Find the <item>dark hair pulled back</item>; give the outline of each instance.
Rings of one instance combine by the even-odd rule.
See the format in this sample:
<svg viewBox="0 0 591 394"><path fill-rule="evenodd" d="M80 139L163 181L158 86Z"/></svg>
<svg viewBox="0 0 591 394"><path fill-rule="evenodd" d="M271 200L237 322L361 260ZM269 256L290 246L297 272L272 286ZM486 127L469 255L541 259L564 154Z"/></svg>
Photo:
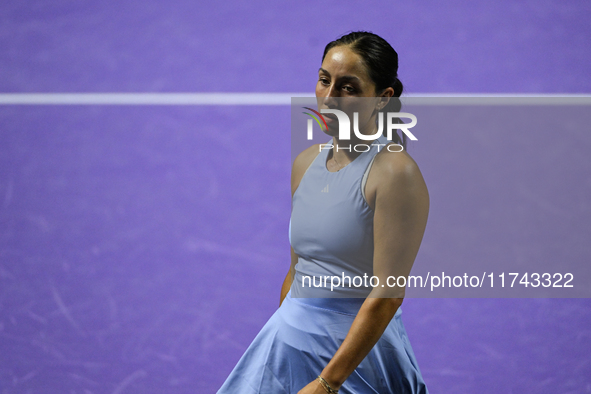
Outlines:
<svg viewBox="0 0 591 394"><path fill-rule="evenodd" d="M398 78L398 54L388 42L379 36L370 32L360 31L355 31L347 34L327 44L323 52L322 61L332 48L345 45L347 46L361 57L366 65L369 76L376 86L376 92L379 94L389 87L393 88L394 94L382 111L385 112L400 112L401 106L400 97L403 91L403 85ZM393 138L399 140L394 142L399 143L406 147L406 135L403 134L402 138L396 134Z"/></svg>

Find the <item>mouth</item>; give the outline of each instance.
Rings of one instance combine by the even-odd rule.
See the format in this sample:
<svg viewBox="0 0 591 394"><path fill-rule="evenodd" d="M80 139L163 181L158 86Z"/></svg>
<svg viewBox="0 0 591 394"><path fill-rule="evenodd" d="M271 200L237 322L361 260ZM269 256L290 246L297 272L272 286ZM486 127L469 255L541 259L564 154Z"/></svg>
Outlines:
<svg viewBox="0 0 591 394"><path fill-rule="evenodd" d="M336 115L328 113L321 113L322 117L323 116L327 123L329 123L336 122L338 118L337 119Z"/></svg>

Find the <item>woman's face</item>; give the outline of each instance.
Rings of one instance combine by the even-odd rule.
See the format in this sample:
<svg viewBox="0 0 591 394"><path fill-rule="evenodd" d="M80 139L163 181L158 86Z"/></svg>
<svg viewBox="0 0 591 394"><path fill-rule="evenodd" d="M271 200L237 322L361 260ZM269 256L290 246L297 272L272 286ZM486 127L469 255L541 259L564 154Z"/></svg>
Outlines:
<svg viewBox="0 0 591 394"><path fill-rule="evenodd" d="M319 76L315 91L317 99L318 109L338 109L348 114L353 127L353 112L359 112L359 130L365 134L372 134L376 129L375 122L378 103L376 88L368 73L363 59L347 46L338 46L331 49L326 55L319 70ZM332 136L338 135L338 122L335 115L329 114L323 114L329 129L326 133Z"/></svg>

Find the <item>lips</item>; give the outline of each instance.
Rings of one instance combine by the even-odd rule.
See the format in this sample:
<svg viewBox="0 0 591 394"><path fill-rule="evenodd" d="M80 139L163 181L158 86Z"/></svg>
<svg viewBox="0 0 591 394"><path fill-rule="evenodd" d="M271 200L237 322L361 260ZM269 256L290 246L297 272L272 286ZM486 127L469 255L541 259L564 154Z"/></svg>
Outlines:
<svg viewBox="0 0 591 394"><path fill-rule="evenodd" d="M322 113L322 115L325 119L327 123L337 121L337 119L336 115L328 113Z"/></svg>

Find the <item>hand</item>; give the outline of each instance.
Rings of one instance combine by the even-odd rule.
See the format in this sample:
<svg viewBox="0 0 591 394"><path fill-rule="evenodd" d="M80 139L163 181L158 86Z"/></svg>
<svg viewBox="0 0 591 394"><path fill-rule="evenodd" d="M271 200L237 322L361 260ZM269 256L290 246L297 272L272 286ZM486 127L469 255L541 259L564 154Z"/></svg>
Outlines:
<svg viewBox="0 0 591 394"><path fill-rule="evenodd" d="M320 383L316 378L315 380L310 383L298 392L298 394L326 394L326 392Z"/></svg>

